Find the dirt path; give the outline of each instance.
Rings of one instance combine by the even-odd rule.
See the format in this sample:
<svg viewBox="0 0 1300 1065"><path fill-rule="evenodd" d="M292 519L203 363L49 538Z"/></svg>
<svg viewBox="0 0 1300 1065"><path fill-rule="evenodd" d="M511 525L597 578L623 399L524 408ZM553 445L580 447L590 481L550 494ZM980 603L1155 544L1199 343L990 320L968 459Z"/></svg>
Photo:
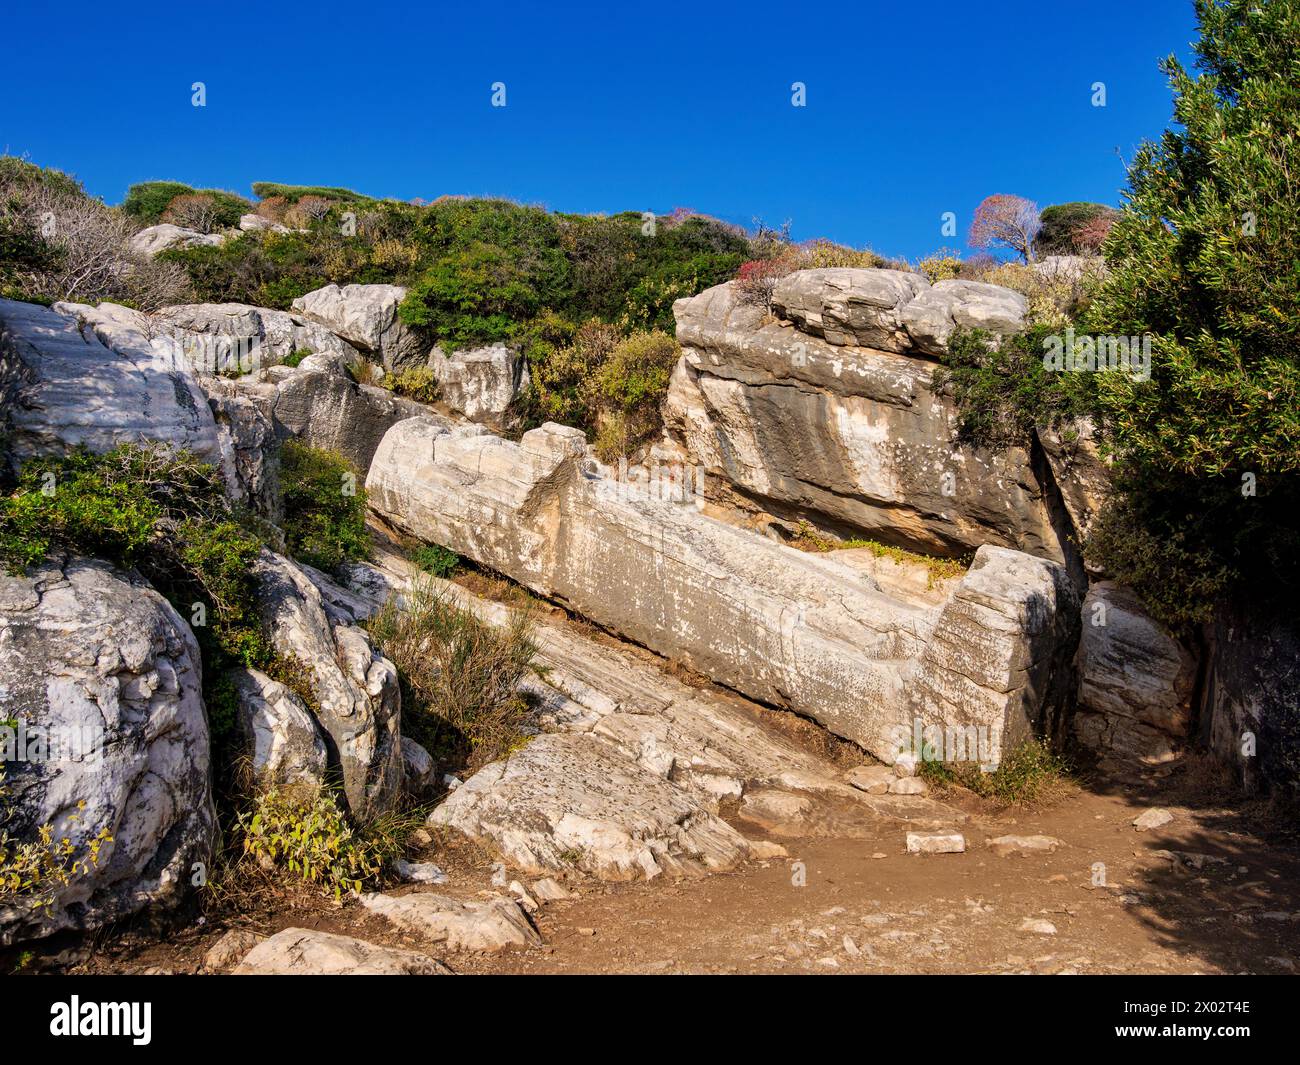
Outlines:
<svg viewBox="0 0 1300 1065"><path fill-rule="evenodd" d="M1048 810L992 816L976 813L966 827L968 852L920 857L903 853L903 829L884 828L876 838L784 840L790 858L748 863L735 872L673 883L574 884L575 898L543 905L533 918L546 944L540 949L488 955L452 954L424 947L459 973L1290 973L1300 964L1300 864L1294 850L1271 844L1256 833L1257 808L1167 804L1176 819L1162 829L1138 834L1130 821L1161 795L1145 788L1081 790ZM100 936L87 954L62 959L79 972L198 972L205 952L225 929L204 924L159 941L143 932ZM340 907L310 900L303 906L274 909L238 923L266 934L291 926L318 928L419 949L418 939L395 931L351 902ZM470 845L447 840L434 855L452 875L451 893L467 897L492 890L493 865ZM1054 835L1065 843L1053 853L997 857L985 845L986 838L1009 833ZM1020 930L1026 918L1050 922L1056 934ZM1105 864L1105 886L1094 885L1094 865Z"/></svg>

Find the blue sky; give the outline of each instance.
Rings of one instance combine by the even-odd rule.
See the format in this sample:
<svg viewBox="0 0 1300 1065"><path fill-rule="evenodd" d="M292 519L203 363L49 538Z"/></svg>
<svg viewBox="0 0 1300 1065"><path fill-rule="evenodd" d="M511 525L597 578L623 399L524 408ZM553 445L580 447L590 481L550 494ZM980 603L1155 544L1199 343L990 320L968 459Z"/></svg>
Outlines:
<svg viewBox="0 0 1300 1065"><path fill-rule="evenodd" d="M1125 159L1142 139L1157 136L1170 120L1170 95L1156 60L1172 51L1186 58L1195 28L1190 0L928 0L834 3L659 3L554 4L464 0L455 4L216 4L60 5L56 18L37 5L5 14L7 46L0 68L0 148L76 174L92 193L118 203L131 182L161 177L248 193L252 180L341 185L374 195L430 199L444 193L501 195L567 212L667 211L682 205L745 224L790 222L796 240L820 236L913 258L941 246L963 247L971 213L985 194L1011 191L1045 204L1080 199L1118 203ZM941 215L957 214L958 237L941 236ZM507 107L491 107L491 85L505 82ZM191 106L191 84L206 84L207 107ZM805 83L807 106L791 107L791 85ZM1093 83L1105 82L1106 107L1092 106Z"/></svg>

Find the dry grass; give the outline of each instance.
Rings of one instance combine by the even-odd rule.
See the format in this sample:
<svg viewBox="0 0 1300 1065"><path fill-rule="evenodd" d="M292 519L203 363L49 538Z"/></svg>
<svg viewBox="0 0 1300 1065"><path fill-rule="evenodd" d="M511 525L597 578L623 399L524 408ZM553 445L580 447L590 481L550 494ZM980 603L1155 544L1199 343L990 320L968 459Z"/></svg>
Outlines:
<svg viewBox="0 0 1300 1065"><path fill-rule="evenodd" d="M517 610L506 628L493 626L460 606L430 580L417 577L402 607L391 602L370 620L367 627L384 654L396 664L402 681L404 731L427 748L444 768L470 772L518 747L524 741L528 707L517 687L531 669L538 650L532 638L534 623L530 610Z"/></svg>

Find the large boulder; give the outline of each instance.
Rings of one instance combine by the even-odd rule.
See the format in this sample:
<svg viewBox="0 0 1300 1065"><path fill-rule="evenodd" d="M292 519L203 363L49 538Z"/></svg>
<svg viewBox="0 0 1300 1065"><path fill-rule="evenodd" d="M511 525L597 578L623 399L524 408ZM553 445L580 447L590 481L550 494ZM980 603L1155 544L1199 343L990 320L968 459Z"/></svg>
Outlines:
<svg viewBox="0 0 1300 1065"><path fill-rule="evenodd" d="M253 565L261 612L274 649L286 668L299 672L303 686L311 691L310 710L325 739L331 768L339 772L347 805L356 817L363 821L392 809L400 795L404 775L400 737L400 693L396 668L374 648L366 632L352 624L352 618L325 601L314 583L293 561L265 549Z"/></svg>
<svg viewBox="0 0 1300 1065"><path fill-rule="evenodd" d="M427 407L376 386L358 384L345 374L307 366L305 361L299 372L286 376L269 395L269 409L280 436L292 436L311 446L339 452L365 474L383 436L394 424L417 415L431 415Z"/></svg>
<svg viewBox="0 0 1300 1065"><path fill-rule="evenodd" d="M1066 666L1074 647L1057 622L1058 610L1077 618L1077 603L1067 601L1063 567L1016 552L984 548L950 600L937 607L890 596L871 578L822 556L804 553L587 469L583 433L549 423L512 444L475 425L452 430L422 417L392 427L375 456L367 481L369 503L383 518L404 532L449 547L602 624L756 699L804 713L892 762L917 713L910 692L924 688L926 672L934 672L935 704L953 690L962 665L952 652L927 654L928 645L960 628L966 600L988 604L991 630L982 636L980 669L963 696L991 732L994 756L1001 735L1017 736L1042 717L1046 692L1038 676L1066 645Z"/></svg>
<svg viewBox="0 0 1300 1065"><path fill-rule="evenodd" d="M1082 743L1103 755L1158 763L1171 759L1186 742L1197 663L1191 652L1149 615L1131 589L1103 580L1090 586L1082 610L1082 630L1077 656L1079 688L1075 730Z"/></svg>
<svg viewBox="0 0 1300 1065"><path fill-rule="evenodd" d="M3 831L18 841L35 841L42 826L50 826L55 841L67 837L73 852L58 865L87 860L96 837L107 836L96 861L73 873L66 884L50 881L47 908L31 905L44 891L0 902L0 945L65 929L91 929L144 910L163 912L185 900L196 871L210 862L216 830L210 782L209 735L202 696L200 653L193 633L170 605L143 582L97 561L75 560L35 567L23 578L0 574L0 719L19 722L27 738L27 751L5 752ZM33 746L35 732L47 739L41 750Z"/></svg>
<svg viewBox="0 0 1300 1065"><path fill-rule="evenodd" d="M293 300L292 309L307 318L323 325L333 332L366 352L389 371L406 363L424 363L428 352L398 315L398 307L408 291L402 286L379 284L331 284Z"/></svg>
<svg viewBox="0 0 1300 1065"><path fill-rule="evenodd" d="M214 342L225 340L245 356L244 372L279 363L300 351L339 356L349 368L359 365L363 357L355 347L323 326L304 317L287 312L237 303L169 305L152 315L155 328L179 340L196 369L212 372L215 361L208 353Z"/></svg>
<svg viewBox="0 0 1300 1065"><path fill-rule="evenodd" d="M284 685L256 669L240 668L229 674L236 694L236 724L249 760L249 768L254 782L261 787L304 788L313 793L326 783L328 768L328 752L319 727L303 700Z"/></svg>
<svg viewBox="0 0 1300 1065"><path fill-rule="evenodd" d="M15 467L34 455L62 454L80 445L100 453L121 444L154 441L191 452L215 464L222 464L222 450L214 417L196 377L186 365L160 358L145 336L126 323L119 327L127 343L106 345L93 325L46 307L0 299L0 425L6 436L9 463Z"/></svg>
<svg viewBox="0 0 1300 1065"><path fill-rule="evenodd" d="M663 412L668 432L706 473L706 492L729 503L758 508L789 521L801 519L938 554L966 554L987 543L1020 549L1059 560L1064 557L1029 454L1019 447L994 452L960 444L955 406L932 389L933 362L872 348L832 343L793 327L770 321L727 283L674 305L682 357L673 372ZM907 283L884 271L891 284L904 291Z"/></svg>
<svg viewBox="0 0 1300 1065"><path fill-rule="evenodd" d="M921 275L901 271L880 269L827 268L797 271L781 279L773 291L772 304L775 315L795 324L800 331L823 339L833 345L856 345L897 352L906 352L913 346L900 317L900 310L930 286Z"/></svg>
<svg viewBox="0 0 1300 1065"><path fill-rule="evenodd" d="M964 280L943 280L922 292L901 310L900 318L917 349L927 354L940 355L946 351L949 339L957 328L986 330L994 334L1018 333L1024 329L1027 301L1022 294L1000 286Z"/></svg>
<svg viewBox="0 0 1300 1065"><path fill-rule="evenodd" d="M430 355L430 365L438 382L440 399L453 410L472 420L499 425L515 399L528 382L528 373L524 359L517 352L498 344L485 347L456 352L449 357L436 347Z"/></svg>
<svg viewBox="0 0 1300 1065"><path fill-rule="evenodd" d="M199 246L219 246L224 243L226 238L223 234L207 234L168 223L163 223L142 229L131 238L130 246L138 254L151 258L165 251L175 248L187 248Z"/></svg>

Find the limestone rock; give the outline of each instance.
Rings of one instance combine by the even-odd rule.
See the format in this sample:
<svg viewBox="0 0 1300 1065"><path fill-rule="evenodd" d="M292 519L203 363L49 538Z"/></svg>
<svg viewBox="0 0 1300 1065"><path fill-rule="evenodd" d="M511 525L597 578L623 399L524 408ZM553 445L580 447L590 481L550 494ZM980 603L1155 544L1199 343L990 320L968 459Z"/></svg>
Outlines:
<svg viewBox="0 0 1300 1065"><path fill-rule="evenodd" d="M120 351L104 345L91 327L79 328L77 319L41 306L0 299L0 423L6 431L9 462L17 464L34 455L61 454L80 445L100 453L121 444L151 441L190 451L209 462L221 463L217 426L202 390L188 366L167 364L157 358L144 337L141 344Z"/></svg>
<svg viewBox="0 0 1300 1065"><path fill-rule="evenodd" d="M916 347L925 354L940 355L946 351L948 341L956 328L985 330L995 334L1017 333L1024 329L1027 301L1023 295L1000 286L965 280L944 280L923 291L901 309L900 318Z"/></svg>
<svg viewBox="0 0 1300 1065"><path fill-rule="evenodd" d="M448 356L435 346L430 356L430 365L438 382L439 398L453 410L472 420L499 425L519 393L528 383L528 372L522 356L501 344L490 346L456 352Z"/></svg>
<svg viewBox="0 0 1300 1065"><path fill-rule="evenodd" d="M907 351L912 345L900 318L900 310L930 285L918 274L884 269L827 268L796 271L778 281L773 292L773 312L780 317L792 321L804 333L822 338L832 345L858 345L889 351Z"/></svg>
<svg viewBox="0 0 1300 1065"><path fill-rule="evenodd" d="M1146 810L1131 822L1137 831L1144 832L1165 826L1174 820L1173 814L1165 808L1152 807Z"/></svg>
<svg viewBox="0 0 1300 1065"><path fill-rule="evenodd" d="M361 820L389 810L400 796L403 774L400 740L400 695L396 667L374 649L367 634L323 600L318 589L296 563L265 549L254 563L260 608L276 652L302 673L313 694L316 723L329 738L331 766L341 772L344 793L352 813Z"/></svg>
<svg viewBox="0 0 1300 1065"><path fill-rule="evenodd" d="M532 875L576 869L607 880L649 879L664 874L673 876L732 868L747 856L744 839L724 822L703 809L675 784L637 771L611 745L582 736L555 734L539 736L508 758L484 768L457 789L431 814L431 824L457 828L472 838L487 840L510 864Z"/></svg>
<svg viewBox="0 0 1300 1065"><path fill-rule="evenodd" d="M906 848L908 853L921 854L965 853L965 839L961 834L949 833L909 833L906 837Z"/></svg>
<svg viewBox="0 0 1300 1065"><path fill-rule="evenodd" d="M450 971L438 961L416 952L375 945L355 938L324 932L290 927L267 939L254 948L233 971L235 975L447 975Z"/></svg>
<svg viewBox="0 0 1300 1065"><path fill-rule="evenodd" d="M988 845L995 855L1002 857L1012 855L1024 856L1030 853L1053 853L1061 843L1059 839L1043 835L1005 835L988 840Z"/></svg>
<svg viewBox="0 0 1300 1065"><path fill-rule="evenodd" d="M466 902L433 893L418 892L398 896L371 894L362 896L362 905L371 912L383 917L399 928L414 933L432 943L443 944L451 951L496 951L509 947L529 947L541 945L541 938L517 903L500 895L481 902Z"/></svg>
<svg viewBox="0 0 1300 1065"><path fill-rule="evenodd" d="M894 780L888 787L888 793L896 795L925 795L929 789L924 781L915 777L902 777Z"/></svg>
<svg viewBox="0 0 1300 1065"><path fill-rule="evenodd" d="M142 229L131 238L130 247L139 255L152 258L164 251L174 248L186 248L198 246L219 246L224 243L226 238L223 234L205 234L169 223L162 223Z"/></svg>
<svg viewBox="0 0 1300 1065"><path fill-rule="evenodd" d="M240 668L230 673L237 697L237 724L249 754L251 769L255 779L262 786L291 787L303 784L315 790L325 783L328 763L327 749L312 715L299 697L282 684L256 669Z"/></svg>
<svg viewBox="0 0 1300 1065"><path fill-rule="evenodd" d="M239 303L169 305L152 315L156 327L178 341L197 370L214 364L203 352L223 342L247 355L245 372L281 363L290 356L302 351L337 357L348 367L356 367L361 361L362 355L353 345L321 325L301 315Z"/></svg>
<svg viewBox="0 0 1300 1065"><path fill-rule="evenodd" d="M18 841L34 839L41 825L51 825L55 838L69 837L79 860L87 857L90 841L104 831L111 836L92 867L51 890L48 909L20 902L0 907L0 945L65 929L92 929L146 909L165 913L189 893L193 863L210 863L216 828L210 783L208 728L202 699L200 650L190 629L169 604L144 582L92 560L35 566L24 578L0 573L0 720L20 722L33 743L38 733L47 739L43 755L6 766L4 819L9 834Z"/></svg>
<svg viewBox="0 0 1300 1065"><path fill-rule="evenodd" d="M223 971L237 964L266 938L248 930L233 929L223 935L206 953L204 959L204 967L210 971L217 972Z"/></svg>
<svg viewBox="0 0 1300 1065"><path fill-rule="evenodd" d="M1196 659L1162 626L1150 617L1133 591L1107 580L1090 586L1082 609L1082 629L1077 658L1079 677L1079 710L1075 720L1076 731L1083 743L1103 753L1152 762L1168 761L1186 739L1196 675Z"/></svg>
<svg viewBox="0 0 1300 1065"><path fill-rule="evenodd" d="M856 766L845 775L845 779L854 787L871 794L883 794L888 792L896 777L894 770L888 766Z"/></svg>
<svg viewBox="0 0 1300 1065"><path fill-rule="evenodd" d="M430 790L436 782L435 767L430 753L413 740L403 735L401 739L401 751L405 786L409 793L420 795Z"/></svg>
<svg viewBox="0 0 1300 1065"><path fill-rule="evenodd" d="M248 213L241 216L238 224L240 230L247 232L269 231L277 233L286 233L290 231L288 227L276 222L269 218L253 213Z"/></svg>
<svg viewBox="0 0 1300 1065"><path fill-rule="evenodd" d="M426 357L418 339L398 316L398 306L408 293L404 287L384 284L352 284L341 286L330 284L294 300L291 308L302 316L325 326L334 333L368 353L390 371L405 363L424 362Z"/></svg>
<svg viewBox="0 0 1300 1065"><path fill-rule="evenodd" d="M804 712L888 762L896 758L913 719L982 726L995 760L1002 733L1016 741L1043 712L1062 648L1072 648L1078 608L1061 567L1014 551L984 547L943 607L919 606L890 597L869 580L817 555L804 553L702 515L696 508L625 490L626 486L584 469L585 440L579 431L552 425L528 432L517 445L475 426L448 431L432 419L411 419L388 431L366 478L370 506L395 527L483 563L622 634L755 699Z"/></svg>
<svg viewBox="0 0 1300 1065"><path fill-rule="evenodd" d="M1043 935L1057 935L1057 930L1054 924L1047 920L1039 918L1030 918L1026 917L1022 921L1017 930L1022 932L1026 932Z"/></svg>
<svg viewBox="0 0 1300 1065"><path fill-rule="evenodd" d="M569 900L573 894L552 878L547 877L535 881L532 885L532 892L535 897L543 902Z"/></svg>
<svg viewBox="0 0 1300 1065"><path fill-rule="evenodd" d="M933 363L868 347L833 345L788 326L766 321L758 308L741 303L732 284L718 286L673 305L683 354L672 374L663 412L668 433L705 472L705 494L743 507L759 506L790 521L805 517L932 553L958 555L988 544L1018 548L1055 559L1063 558L1029 454L1019 447L993 452L960 443L955 406L932 389Z"/></svg>
<svg viewBox="0 0 1300 1065"><path fill-rule="evenodd" d="M438 885L446 883L448 878L445 872L437 865L431 862L410 862L403 859L398 859L393 864L393 868L398 877L405 882Z"/></svg>

